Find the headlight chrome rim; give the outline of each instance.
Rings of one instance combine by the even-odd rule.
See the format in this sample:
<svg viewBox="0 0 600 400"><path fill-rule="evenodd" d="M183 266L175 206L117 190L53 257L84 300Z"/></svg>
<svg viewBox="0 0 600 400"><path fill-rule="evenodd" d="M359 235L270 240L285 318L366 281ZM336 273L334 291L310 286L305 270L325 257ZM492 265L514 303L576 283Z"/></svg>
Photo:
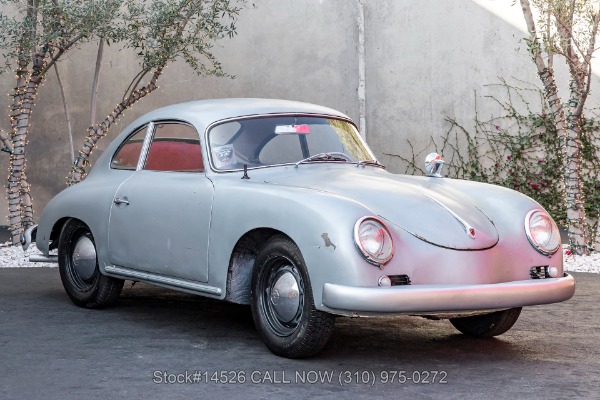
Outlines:
<svg viewBox="0 0 600 400"><path fill-rule="evenodd" d="M366 260L370 263L377 266L382 267L388 263L392 258L394 254L394 245L391 233L387 226L381 219L371 216L366 216L361 218L355 223L354 230L354 241L356 246ZM382 228L390 243L390 248L389 253L386 257L382 258L378 258L374 257L371 253L366 250L360 238L360 229L363 223L367 222L369 221L373 221Z"/></svg>
<svg viewBox="0 0 600 400"><path fill-rule="evenodd" d="M525 218L524 224L525 226L526 235L530 243L537 251L546 256L550 256L557 252L561 245L560 235L558 227L552 218L545 210L541 209L535 209L528 212ZM545 217L549 220L551 229L550 236L558 235L557 245L555 247L549 248L543 246L539 242L535 237L531 229L531 221L533 216L538 213Z"/></svg>

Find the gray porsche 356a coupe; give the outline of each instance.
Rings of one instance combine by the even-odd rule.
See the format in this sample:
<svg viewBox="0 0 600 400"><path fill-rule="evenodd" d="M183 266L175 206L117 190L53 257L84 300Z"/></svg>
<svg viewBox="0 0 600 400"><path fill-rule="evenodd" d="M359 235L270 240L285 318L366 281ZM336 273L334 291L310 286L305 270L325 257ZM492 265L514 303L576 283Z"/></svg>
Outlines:
<svg viewBox="0 0 600 400"><path fill-rule="evenodd" d="M243 304L250 304L255 325L266 346L276 354L290 358L312 356L324 347L333 332L335 316L384 316L406 314L448 319L462 333L483 338L502 334L512 327L524 306L565 301L574 295L575 280L564 272L559 233L555 222L540 205L520 193L492 185L440 177L441 159L436 154L427 158L428 176L418 177L387 173L361 138L353 122L342 113L323 107L291 101L255 99L222 99L178 104L152 111L133 122L108 147L84 181L59 193L46 207L38 224L23 235L24 248L34 239L41 254L36 261L57 260L64 289L75 304L84 307L103 307L116 301L125 280L142 281L177 290Z"/></svg>

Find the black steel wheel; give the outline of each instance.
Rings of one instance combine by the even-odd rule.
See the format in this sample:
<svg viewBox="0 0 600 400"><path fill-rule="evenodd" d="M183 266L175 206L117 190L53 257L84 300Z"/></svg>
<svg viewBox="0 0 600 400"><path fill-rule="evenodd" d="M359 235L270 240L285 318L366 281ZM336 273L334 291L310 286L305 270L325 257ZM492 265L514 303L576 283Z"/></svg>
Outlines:
<svg viewBox="0 0 600 400"><path fill-rule="evenodd" d="M63 286L67 294L76 305L89 308L100 308L114 303L118 297L122 289L124 281L103 275L100 271L98 265L95 241L87 225L78 220L71 219L64 226L60 235L58 249L59 270Z"/></svg>
<svg viewBox="0 0 600 400"><path fill-rule="evenodd" d="M454 327L464 334L475 337L486 338L501 335L510 329L516 322L523 308L519 307L506 310L499 311L488 314L457 318L451 318L450 321Z"/></svg>
<svg viewBox="0 0 600 400"><path fill-rule="evenodd" d="M333 331L335 316L318 310L314 306L309 277L301 253L295 244L285 237L275 236L268 241L256 258L252 282L252 312L255 325L267 347L275 354L289 358L300 358L314 355L325 346Z"/></svg>

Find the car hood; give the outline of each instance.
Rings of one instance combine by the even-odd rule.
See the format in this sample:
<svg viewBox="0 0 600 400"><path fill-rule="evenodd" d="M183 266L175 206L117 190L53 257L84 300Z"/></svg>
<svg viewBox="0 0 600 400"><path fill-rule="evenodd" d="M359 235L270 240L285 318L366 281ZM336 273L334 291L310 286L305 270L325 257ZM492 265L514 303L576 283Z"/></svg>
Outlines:
<svg viewBox="0 0 600 400"><path fill-rule="evenodd" d="M452 179L418 177L392 174L386 171L370 167L345 166L341 168L329 168L318 170L313 166L300 166L295 173L282 177L267 179L266 183L324 191L351 199L359 202L382 218L422 240L442 247L460 250L479 250L493 247L499 240L498 232L492 221L478 208L473 198L467 193L452 187ZM300 171L303 168L311 171Z"/></svg>

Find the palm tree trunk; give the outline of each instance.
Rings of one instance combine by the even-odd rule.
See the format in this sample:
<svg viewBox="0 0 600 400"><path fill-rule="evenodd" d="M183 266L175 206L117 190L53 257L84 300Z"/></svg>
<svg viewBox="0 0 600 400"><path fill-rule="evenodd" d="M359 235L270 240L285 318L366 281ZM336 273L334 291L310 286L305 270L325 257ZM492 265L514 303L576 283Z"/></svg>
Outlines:
<svg viewBox="0 0 600 400"><path fill-rule="evenodd" d="M582 99L582 94L581 87L574 81L572 81L566 119L567 124L564 153L565 157L564 162L564 177L566 197L566 214L568 226L568 231L569 243L572 251L576 254L584 254L589 255L590 232L588 226L585 208L585 204L582 200L584 196L582 181L580 174L582 144L581 137L582 133L580 123L581 117L578 113L580 103Z"/></svg>
<svg viewBox="0 0 600 400"><path fill-rule="evenodd" d="M581 152L580 131L579 121L580 115L574 111L579 108L581 94L576 83L572 81L568 117L566 119L562 102L558 94L555 77L552 68L547 67L542 57L541 44L537 36L536 28L529 0L521 0L523 13L530 35L529 48L543 86L544 96L549 106L557 132L560 136L563 153L564 182L567 212L567 220L570 248L576 254L589 254L588 241L588 232L585 208L582 200L583 196L582 184L579 172Z"/></svg>
<svg viewBox="0 0 600 400"><path fill-rule="evenodd" d="M30 22L30 30L21 33L21 38L19 46L16 74L16 83L13 94L13 99L10 109L11 131L10 146L5 144L5 148L9 149L11 154L10 159L9 175L7 181L7 190L9 206L9 222L13 244L18 244L24 225L23 217L32 215L32 206L25 171L26 167L25 152L26 139L29 128L30 115L39 83L39 76L35 78L29 68L33 60L34 72L45 56L46 48L42 49L42 56L41 60L37 58L39 54L33 45L36 34L37 12L37 0L28 0L27 15L26 19Z"/></svg>
<svg viewBox="0 0 600 400"><path fill-rule="evenodd" d="M29 124L28 120L24 118L21 112L27 89L29 74L29 59L26 54L25 49L20 50L18 66L16 72L16 84L14 90L10 116L11 124L11 151L9 173L7 185L7 195L9 210L8 222L12 233L12 243L16 245L22 232L21 197L20 184L23 166L25 162L24 154L19 154L15 153L15 144L18 152L23 151L27 129Z"/></svg>
<svg viewBox="0 0 600 400"><path fill-rule="evenodd" d="M43 78L41 72L43 68L47 49L43 46L35 55L32 70L25 86L19 81L17 88L20 92L14 97L21 101L12 107L11 118L13 130L11 139L12 143L12 150L10 161L8 184L9 221L13 245L20 241L20 236L24 229L33 224L33 210L30 192L30 186L27 181L26 172L26 140L29 129L31 114L37 92Z"/></svg>

